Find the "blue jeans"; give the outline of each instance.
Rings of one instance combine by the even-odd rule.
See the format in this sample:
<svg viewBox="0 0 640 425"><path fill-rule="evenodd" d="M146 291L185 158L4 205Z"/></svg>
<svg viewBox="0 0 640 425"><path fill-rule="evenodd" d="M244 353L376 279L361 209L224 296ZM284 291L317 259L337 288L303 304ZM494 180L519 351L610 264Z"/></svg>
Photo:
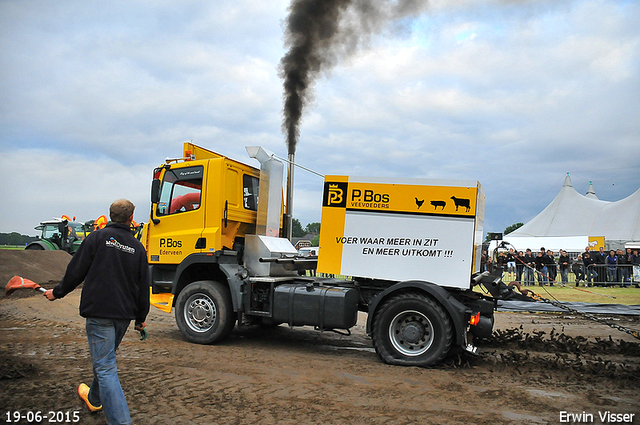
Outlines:
<svg viewBox="0 0 640 425"><path fill-rule="evenodd" d="M562 283L568 283L568 268L561 268L561 271L560 269Z"/></svg>
<svg viewBox="0 0 640 425"><path fill-rule="evenodd" d="M524 271L524 281L525 285L529 286L535 284L535 275L534 270L530 268L526 268Z"/></svg>
<svg viewBox="0 0 640 425"><path fill-rule="evenodd" d="M543 267L538 273L538 282L540 286L544 286L543 285L548 283L549 281L548 275L548 271L547 267Z"/></svg>
<svg viewBox="0 0 640 425"><path fill-rule="evenodd" d="M598 277L598 273L591 267L587 267L586 274L587 281L590 283Z"/></svg>
<svg viewBox="0 0 640 425"><path fill-rule="evenodd" d="M125 320L94 318L86 318L86 329L90 351L94 376L88 397L90 403L95 406L102 405L108 424L123 424L130 425L131 421L127 403L118 377L116 362L116 351L131 321Z"/></svg>
<svg viewBox="0 0 640 425"><path fill-rule="evenodd" d="M609 282L616 282L617 272L616 268L609 267L607 270L608 283Z"/></svg>

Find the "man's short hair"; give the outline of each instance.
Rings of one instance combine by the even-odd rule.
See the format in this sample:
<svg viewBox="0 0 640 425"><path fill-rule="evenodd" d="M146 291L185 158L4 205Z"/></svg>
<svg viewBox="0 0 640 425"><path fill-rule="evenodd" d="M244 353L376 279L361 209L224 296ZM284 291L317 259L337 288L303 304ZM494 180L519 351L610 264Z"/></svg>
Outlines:
<svg viewBox="0 0 640 425"><path fill-rule="evenodd" d="M112 222L126 224L129 219L132 215L135 209L135 205L128 200L124 199L120 199L112 203L110 207L110 217Z"/></svg>

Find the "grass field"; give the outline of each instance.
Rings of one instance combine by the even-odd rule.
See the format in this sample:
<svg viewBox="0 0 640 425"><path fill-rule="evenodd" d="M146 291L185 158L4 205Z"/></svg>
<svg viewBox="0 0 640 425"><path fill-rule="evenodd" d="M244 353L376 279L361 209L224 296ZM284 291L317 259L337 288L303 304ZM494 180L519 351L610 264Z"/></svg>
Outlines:
<svg viewBox="0 0 640 425"><path fill-rule="evenodd" d="M587 288L563 287L556 286L552 287L539 287L528 287L539 295L546 298L553 298L549 294L561 301L584 302L612 304L636 305L640 304L640 288L630 287L625 288L615 287L591 287Z"/></svg>
<svg viewBox="0 0 640 425"><path fill-rule="evenodd" d="M19 245L0 245L0 249L17 250L22 250L26 247Z"/></svg>
<svg viewBox="0 0 640 425"><path fill-rule="evenodd" d="M582 287L576 288L572 286L561 287L557 284L553 287L546 286L544 287L536 286L522 287L530 290L544 298L555 299L568 302L583 302L607 304L640 305L640 288L632 287L625 288L615 287L592 287L586 288ZM482 292L477 286L475 291Z"/></svg>

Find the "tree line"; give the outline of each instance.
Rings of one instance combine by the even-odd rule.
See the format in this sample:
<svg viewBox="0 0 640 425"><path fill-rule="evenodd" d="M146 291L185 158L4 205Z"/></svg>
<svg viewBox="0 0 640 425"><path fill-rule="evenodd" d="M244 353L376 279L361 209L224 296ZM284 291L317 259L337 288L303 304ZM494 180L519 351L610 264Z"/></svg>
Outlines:
<svg viewBox="0 0 640 425"><path fill-rule="evenodd" d="M37 240L37 237L33 236L23 235L19 233L15 232L9 233L0 233L0 245L10 245L23 246L33 241Z"/></svg>
<svg viewBox="0 0 640 425"><path fill-rule="evenodd" d="M318 222L308 223L304 228L298 219L294 218L292 221L292 237L301 238L308 235L312 235L315 236L311 239L312 246L318 246L319 244L320 223Z"/></svg>
<svg viewBox="0 0 640 425"><path fill-rule="evenodd" d="M524 225L522 222L518 222L506 227L503 232L503 235L506 235L516 230ZM486 237L485 238L485 243L489 243L491 240L491 233L487 233Z"/></svg>

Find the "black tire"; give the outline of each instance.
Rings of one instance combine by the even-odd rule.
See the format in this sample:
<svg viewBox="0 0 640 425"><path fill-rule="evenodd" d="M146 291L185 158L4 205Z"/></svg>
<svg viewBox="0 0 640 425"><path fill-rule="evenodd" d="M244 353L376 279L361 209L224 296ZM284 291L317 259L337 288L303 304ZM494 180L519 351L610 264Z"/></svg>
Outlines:
<svg viewBox="0 0 640 425"><path fill-rule="evenodd" d="M198 281L190 284L183 289L178 296L176 303L175 316L178 327L188 341L200 344L211 344L225 339L232 330L235 324L235 318L229 289L221 283L213 281Z"/></svg>
<svg viewBox="0 0 640 425"><path fill-rule="evenodd" d="M431 298L418 293L403 293L392 297L385 301L377 310L374 317L372 338L374 347L381 360L388 364L410 366L432 366L442 361L447 355L452 345L453 335L452 323L448 315L440 304Z"/></svg>
<svg viewBox="0 0 640 425"><path fill-rule="evenodd" d="M38 244L30 244L25 247L25 250L44 250L46 249L42 246Z"/></svg>

